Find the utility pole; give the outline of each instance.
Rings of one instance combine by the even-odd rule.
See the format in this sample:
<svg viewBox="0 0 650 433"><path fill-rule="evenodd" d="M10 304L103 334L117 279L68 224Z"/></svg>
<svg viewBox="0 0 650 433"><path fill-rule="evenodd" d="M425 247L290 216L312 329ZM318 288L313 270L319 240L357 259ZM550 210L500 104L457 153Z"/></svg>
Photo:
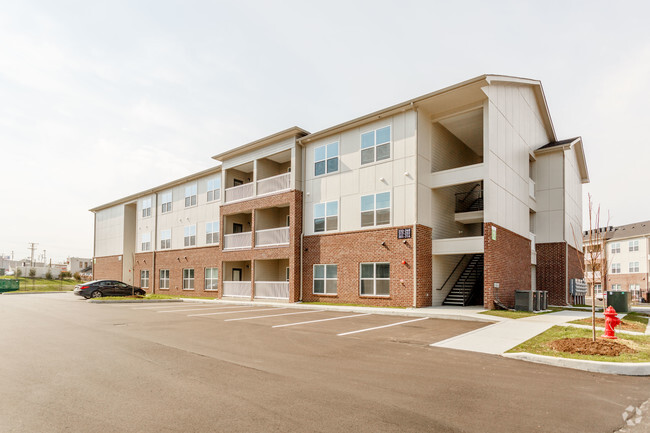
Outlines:
<svg viewBox="0 0 650 433"><path fill-rule="evenodd" d="M31 242L29 243L30 247L28 249L32 250L31 251L30 267L33 267L34 265L34 251L35 251L38 244L36 243Z"/></svg>

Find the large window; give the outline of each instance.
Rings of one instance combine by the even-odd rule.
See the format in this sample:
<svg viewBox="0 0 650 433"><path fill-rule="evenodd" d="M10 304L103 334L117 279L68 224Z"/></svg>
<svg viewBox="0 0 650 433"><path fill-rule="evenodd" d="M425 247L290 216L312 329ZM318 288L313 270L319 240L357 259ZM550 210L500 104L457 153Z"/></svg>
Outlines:
<svg viewBox="0 0 650 433"><path fill-rule="evenodd" d="M634 241L629 241L628 244L629 252L638 251L639 251L639 241L637 240L632 240Z"/></svg>
<svg viewBox="0 0 650 433"><path fill-rule="evenodd" d="M194 288L194 269L183 269L183 290L193 290Z"/></svg>
<svg viewBox="0 0 650 433"><path fill-rule="evenodd" d="M185 207L188 207L193 206L197 204L197 184L193 184L185 187Z"/></svg>
<svg viewBox="0 0 650 433"><path fill-rule="evenodd" d="M387 192L374 195L361 196L361 226L363 227L388 224L390 223L390 192Z"/></svg>
<svg viewBox="0 0 650 433"><path fill-rule="evenodd" d="M629 262L629 273L638 273L639 271L639 262L637 261L635 262Z"/></svg>
<svg viewBox="0 0 650 433"><path fill-rule="evenodd" d="M360 294L363 296L389 296L390 280L390 263L361 263Z"/></svg>
<svg viewBox="0 0 650 433"><path fill-rule="evenodd" d="M190 226L185 226L184 229L184 246L186 247L191 246L195 246L196 244L196 228L195 224Z"/></svg>
<svg viewBox="0 0 650 433"><path fill-rule="evenodd" d="M619 284L612 284L611 289L613 291L621 291L621 285Z"/></svg>
<svg viewBox="0 0 650 433"><path fill-rule="evenodd" d="M218 290L218 268L205 268L205 290L210 291L214 291Z"/></svg>
<svg viewBox="0 0 650 433"><path fill-rule="evenodd" d="M620 253L620 243L612 243L611 246L611 253Z"/></svg>
<svg viewBox="0 0 650 433"><path fill-rule="evenodd" d="M143 218L151 216L151 202L152 204L151 198L147 198L142 200L142 216Z"/></svg>
<svg viewBox="0 0 650 433"><path fill-rule="evenodd" d="M221 177L216 177L211 179L208 179L207 184L207 200L208 202L220 199Z"/></svg>
<svg viewBox="0 0 650 433"><path fill-rule="evenodd" d="M161 194L161 213L166 213L171 211L172 209L172 191L168 191Z"/></svg>
<svg viewBox="0 0 650 433"><path fill-rule="evenodd" d="M365 164L390 158L391 129L390 125L379 129L367 132L361 135L361 164Z"/></svg>
<svg viewBox="0 0 650 433"><path fill-rule="evenodd" d="M159 286L160 289L169 289L170 285L170 271L166 269L161 269L160 271Z"/></svg>
<svg viewBox="0 0 650 433"><path fill-rule="evenodd" d="M314 266L313 289L313 294L322 294L333 295L337 294L337 265L333 264L319 264Z"/></svg>
<svg viewBox="0 0 650 433"><path fill-rule="evenodd" d="M206 244L215 244L219 242L219 222L208 222L210 223L206 223Z"/></svg>
<svg viewBox="0 0 650 433"><path fill-rule="evenodd" d="M339 163L339 143L337 142L332 143L315 148L314 152L315 168L315 176L317 176L338 171Z"/></svg>
<svg viewBox="0 0 650 433"><path fill-rule="evenodd" d="M338 201L333 201L331 202L314 204L314 232L318 232L329 231L338 229Z"/></svg>
<svg viewBox="0 0 650 433"><path fill-rule="evenodd" d="M611 267L611 272L614 274L621 273L621 268L620 263L613 263Z"/></svg>
<svg viewBox="0 0 650 433"><path fill-rule="evenodd" d="M151 248L151 234L152 233L148 232L146 233L142 233L141 238L141 251L149 251Z"/></svg>
<svg viewBox="0 0 650 433"><path fill-rule="evenodd" d="M170 249L171 247L171 230L169 229L167 230L161 230L160 235L160 249Z"/></svg>
<svg viewBox="0 0 650 433"><path fill-rule="evenodd" d="M141 270L140 281L140 287L143 288L148 288L149 286L149 270Z"/></svg>
<svg viewBox="0 0 650 433"><path fill-rule="evenodd" d="M598 295L602 294L602 285L600 284L595 284L594 287L596 295Z"/></svg>

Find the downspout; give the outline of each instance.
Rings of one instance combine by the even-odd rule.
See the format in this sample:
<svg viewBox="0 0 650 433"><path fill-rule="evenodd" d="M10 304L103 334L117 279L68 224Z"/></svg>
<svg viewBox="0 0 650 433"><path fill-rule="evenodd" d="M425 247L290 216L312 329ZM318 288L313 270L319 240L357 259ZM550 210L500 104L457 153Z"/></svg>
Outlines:
<svg viewBox="0 0 650 433"><path fill-rule="evenodd" d="M156 276L156 269L155 265L156 261L157 241L157 236L158 208L158 194L156 191L155 196L155 210L156 208L154 224L153 247L152 270L152 274L150 280L152 283L152 294L155 294Z"/></svg>
<svg viewBox="0 0 650 433"><path fill-rule="evenodd" d="M415 185L415 195L414 199L415 207L415 217L413 227L413 307L417 308L417 233L418 211L418 191L419 187L418 168L419 141L418 130L418 113L417 109L411 101L411 108L415 114L415 132L416 148L415 171L414 175Z"/></svg>
<svg viewBox="0 0 650 433"><path fill-rule="evenodd" d="M93 212L94 216L94 225L93 246L93 252L92 275L92 279L95 280L96 250L96 212Z"/></svg>
<svg viewBox="0 0 650 433"><path fill-rule="evenodd" d="M306 152L305 147L301 144L301 181L300 183L301 187L301 191L303 194L301 202L301 224L300 231L301 229L300 244L300 290L299 301L302 302L303 298L303 265L304 243L304 223L303 219L304 211L304 184L303 180L305 176L306 162Z"/></svg>
<svg viewBox="0 0 650 433"><path fill-rule="evenodd" d="M563 214L562 212L563 219L563 223L562 228L563 232L563 236L565 239L565 304L570 305L569 298L569 262L568 257L569 249L569 241L567 238L566 229L567 195L566 191L567 185L566 162L566 152L564 149L562 152L563 160L562 158L563 181Z"/></svg>

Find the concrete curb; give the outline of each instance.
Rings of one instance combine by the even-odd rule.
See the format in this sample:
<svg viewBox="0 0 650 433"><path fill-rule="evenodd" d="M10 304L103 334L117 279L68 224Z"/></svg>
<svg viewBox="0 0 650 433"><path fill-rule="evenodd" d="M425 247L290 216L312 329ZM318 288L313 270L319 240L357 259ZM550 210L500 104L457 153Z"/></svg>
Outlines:
<svg viewBox="0 0 650 433"><path fill-rule="evenodd" d="M90 299L86 302L93 303L103 304L124 303L175 303L184 302L180 299L135 299L113 300Z"/></svg>
<svg viewBox="0 0 650 433"><path fill-rule="evenodd" d="M521 352L523 353L505 353L501 356L508 358L560 367L607 374L613 374L631 376L650 376L650 363L623 363L583 360L567 358L560 358Z"/></svg>
<svg viewBox="0 0 650 433"><path fill-rule="evenodd" d="M37 294L54 294L69 293L73 293L72 289L67 291L41 291L43 292L35 291L18 291L4 292L0 294L2 295L16 295Z"/></svg>

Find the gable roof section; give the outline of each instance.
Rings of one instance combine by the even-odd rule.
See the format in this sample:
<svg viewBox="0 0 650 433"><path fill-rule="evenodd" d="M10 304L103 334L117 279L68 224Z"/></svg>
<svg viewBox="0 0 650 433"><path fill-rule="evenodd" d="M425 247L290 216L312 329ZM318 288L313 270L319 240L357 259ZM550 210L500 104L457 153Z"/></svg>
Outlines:
<svg viewBox="0 0 650 433"><path fill-rule="evenodd" d="M309 132L301 128L295 126L279 132L240 146L231 150L219 154L211 157L214 159L221 161L265 146L288 138L294 137L298 138L303 137L309 134Z"/></svg>
<svg viewBox="0 0 650 433"><path fill-rule="evenodd" d="M542 146L534 151L535 155L543 154L557 151L561 151L573 149L576 153L578 163L578 167L580 171L581 180L582 184L591 182L590 181L586 161L582 139L581 137L575 137L573 138L551 142Z"/></svg>

